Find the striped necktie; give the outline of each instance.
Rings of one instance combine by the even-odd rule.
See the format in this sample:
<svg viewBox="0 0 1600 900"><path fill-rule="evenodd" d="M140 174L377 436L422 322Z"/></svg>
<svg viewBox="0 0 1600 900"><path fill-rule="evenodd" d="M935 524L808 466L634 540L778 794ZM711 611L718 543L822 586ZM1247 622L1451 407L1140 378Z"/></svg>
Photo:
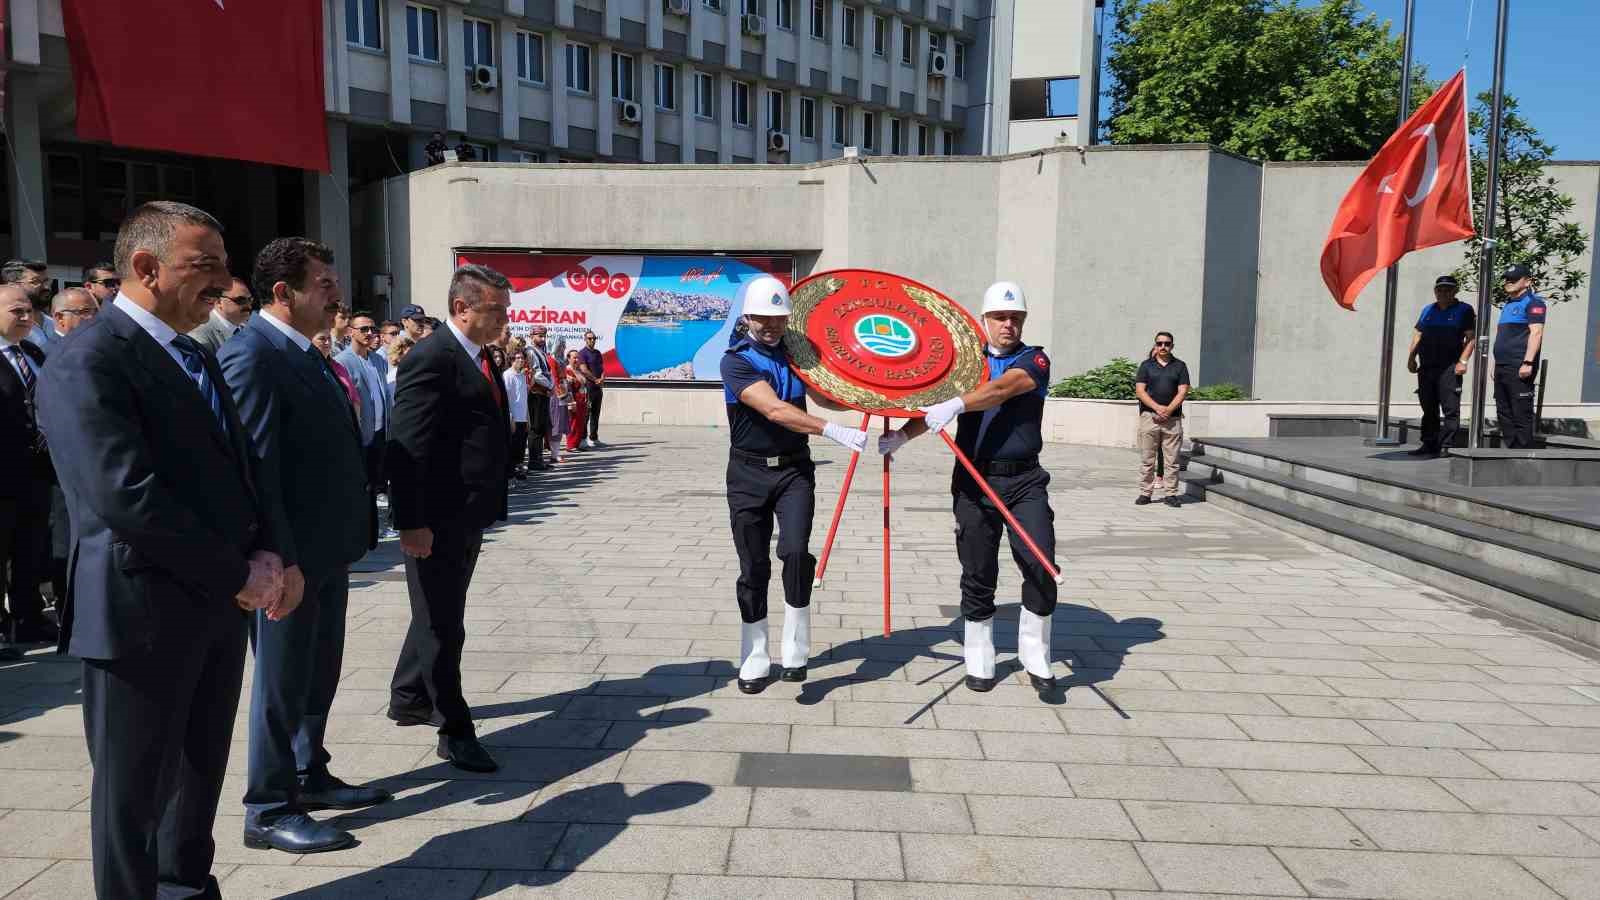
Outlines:
<svg viewBox="0 0 1600 900"><path fill-rule="evenodd" d="M183 358L183 367L188 375L194 382L210 408L223 434L227 435L229 431L219 394L211 381L203 361L203 351L195 341L186 335L179 334L172 339L171 344Z"/></svg>
<svg viewBox="0 0 1600 900"><path fill-rule="evenodd" d="M19 345L13 344L5 348L7 354L11 356L14 364L18 370L25 389L30 399L34 397L37 380L30 361Z"/></svg>

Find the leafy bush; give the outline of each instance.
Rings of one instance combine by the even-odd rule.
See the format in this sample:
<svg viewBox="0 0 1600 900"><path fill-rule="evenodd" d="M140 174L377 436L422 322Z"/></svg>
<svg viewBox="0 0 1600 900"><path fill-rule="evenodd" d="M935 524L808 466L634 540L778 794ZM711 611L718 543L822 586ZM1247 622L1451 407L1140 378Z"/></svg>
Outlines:
<svg viewBox="0 0 1600 900"><path fill-rule="evenodd" d="M1071 376L1052 386L1049 396L1078 399L1135 400L1136 396L1134 390L1134 379L1137 372L1137 365L1127 358L1117 357L1105 365L1087 372Z"/></svg>
<svg viewBox="0 0 1600 900"><path fill-rule="evenodd" d="M1227 382L1213 385L1192 388L1186 399L1200 401L1243 401L1251 399L1243 388L1236 384Z"/></svg>

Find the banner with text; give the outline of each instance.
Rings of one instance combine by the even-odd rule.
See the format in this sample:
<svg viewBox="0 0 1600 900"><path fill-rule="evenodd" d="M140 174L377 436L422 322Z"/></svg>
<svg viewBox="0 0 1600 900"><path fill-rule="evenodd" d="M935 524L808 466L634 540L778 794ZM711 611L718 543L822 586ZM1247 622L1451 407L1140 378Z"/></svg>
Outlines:
<svg viewBox="0 0 1600 900"><path fill-rule="evenodd" d="M771 275L792 286L793 262L791 257L553 254L499 251L465 251L457 254L457 265L472 263L489 266L505 274L512 283L510 321L513 334L526 335L534 324L546 326L548 350L583 348L583 332L594 331L608 377L662 380L720 380L720 358L729 345L739 317L733 306L740 287L754 276Z"/></svg>

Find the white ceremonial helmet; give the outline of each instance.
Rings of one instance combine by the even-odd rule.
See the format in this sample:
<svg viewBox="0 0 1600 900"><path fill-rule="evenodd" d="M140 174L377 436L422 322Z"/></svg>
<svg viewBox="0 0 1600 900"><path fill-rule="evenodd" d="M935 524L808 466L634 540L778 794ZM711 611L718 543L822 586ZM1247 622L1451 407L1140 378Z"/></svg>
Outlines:
<svg viewBox="0 0 1600 900"><path fill-rule="evenodd" d="M1007 311L1027 312L1026 302L1022 289L1015 282L1001 281L993 284L985 291L980 314Z"/></svg>
<svg viewBox="0 0 1600 900"><path fill-rule="evenodd" d="M790 293L781 281L772 276L762 275L752 279L741 287L739 293L739 309L741 315L774 316L789 316L792 311Z"/></svg>

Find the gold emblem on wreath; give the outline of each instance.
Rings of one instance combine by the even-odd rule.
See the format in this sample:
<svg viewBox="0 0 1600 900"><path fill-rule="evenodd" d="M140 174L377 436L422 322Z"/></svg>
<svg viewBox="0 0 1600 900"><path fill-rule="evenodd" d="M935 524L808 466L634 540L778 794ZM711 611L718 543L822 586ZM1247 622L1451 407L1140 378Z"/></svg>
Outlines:
<svg viewBox="0 0 1600 900"><path fill-rule="evenodd" d="M940 321L951 335L956 362L948 376L939 383L921 391L892 399L879 392L847 381L823 365L818 349L806 335L807 319L819 302L843 288L846 282L838 278L818 278L803 285L792 296L792 310L783 339L792 363L824 394L864 411L912 409L937 403L968 392L979 385L984 364L981 342L968 320L954 303L933 292L908 284L900 285L908 298Z"/></svg>

